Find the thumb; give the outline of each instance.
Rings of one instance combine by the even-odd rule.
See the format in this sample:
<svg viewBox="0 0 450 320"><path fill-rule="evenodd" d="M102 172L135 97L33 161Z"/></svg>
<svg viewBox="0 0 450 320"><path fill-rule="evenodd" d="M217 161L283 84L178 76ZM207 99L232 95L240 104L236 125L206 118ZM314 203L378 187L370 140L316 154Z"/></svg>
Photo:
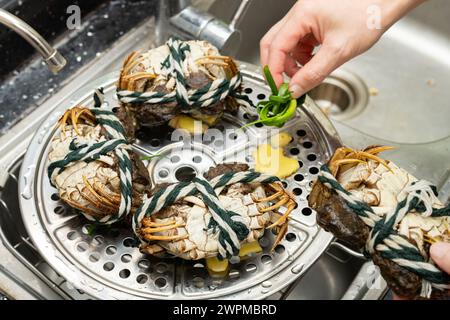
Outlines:
<svg viewBox="0 0 450 320"><path fill-rule="evenodd" d="M291 79L290 84L290 90L295 98L297 98L317 86L332 72L339 66L345 62L341 56L339 48L334 47L323 44L317 53L313 56L311 60L304 65Z"/></svg>
<svg viewBox="0 0 450 320"><path fill-rule="evenodd" d="M444 271L449 274L450 274L450 243L439 242L432 245L430 250L431 256L431 257L436 264Z"/></svg>

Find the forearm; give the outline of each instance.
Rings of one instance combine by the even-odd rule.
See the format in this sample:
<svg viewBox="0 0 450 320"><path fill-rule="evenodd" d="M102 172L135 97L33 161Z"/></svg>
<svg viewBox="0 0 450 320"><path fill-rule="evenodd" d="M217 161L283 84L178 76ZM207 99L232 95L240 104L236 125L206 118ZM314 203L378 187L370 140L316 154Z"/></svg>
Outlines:
<svg viewBox="0 0 450 320"><path fill-rule="evenodd" d="M427 1L428 0L380 0L380 6L382 9L382 19L385 14L386 19L383 26L387 29L404 16L409 12L418 6Z"/></svg>

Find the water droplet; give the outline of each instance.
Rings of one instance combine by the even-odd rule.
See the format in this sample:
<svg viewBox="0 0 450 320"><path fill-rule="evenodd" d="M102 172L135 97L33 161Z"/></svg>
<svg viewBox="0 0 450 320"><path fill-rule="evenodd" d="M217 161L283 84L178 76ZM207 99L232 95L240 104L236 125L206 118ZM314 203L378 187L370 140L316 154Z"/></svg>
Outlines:
<svg viewBox="0 0 450 320"><path fill-rule="evenodd" d="M87 34L88 37L91 37L95 34L92 32L88 31Z"/></svg>
<svg viewBox="0 0 450 320"><path fill-rule="evenodd" d="M22 94L22 99L24 99L24 100L28 99L28 96L24 94L23 96Z"/></svg>
<svg viewBox="0 0 450 320"><path fill-rule="evenodd" d="M297 274L301 272L304 266L304 264L299 264L297 265L293 267L292 267L291 271L295 274Z"/></svg>
<svg viewBox="0 0 450 320"><path fill-rule="evenodd" d="M79 56L77 56L76 59L77 62L81 62L82 58Z"/></svg>
<svg viewBox="0 0 450 320"><path fill-rule="evenodd" d="M24 175L24 183L25 185L21 194L21 195L23 198L28 200L31 199L32 195L32 176L34 175L35 165L32 165L28 167L26 172Z"/></svg>
<svg viewBox="0 0 450 320"><path fill-rule="evenodd" d="M262 284L263 287L266 288L270 288L272 285L273 284L269 281L264 281Z"/></svg>
<svg viewBox="0 0 450 320"><path fill-rule="evenodd" d="M108 14L104 14L103 17L104 19L108 19L109 17L109 15Z"/></svg>

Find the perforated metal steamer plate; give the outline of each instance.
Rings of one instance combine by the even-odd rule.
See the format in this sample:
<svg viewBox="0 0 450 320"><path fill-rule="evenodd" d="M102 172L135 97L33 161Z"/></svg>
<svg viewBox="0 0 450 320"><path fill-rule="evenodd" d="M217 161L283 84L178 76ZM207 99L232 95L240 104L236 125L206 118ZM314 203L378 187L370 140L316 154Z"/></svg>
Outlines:
<svg viewBox="0 0 450 320"><path fill-rule="evenodd" d="M266 231L260 242L264 252L241 260L237 259L232 260L229 274L223 278L211 278L202 261L184 261L180 259L161 259L141 254L136 246L130 229L125 227L112 227L92 232L88 222L62 203L58 198L56 190L50 184L47 176L48 156L51 138L56 134L55 124L66 109L77 104L93 107L92 95L95 88L104 87L110 109L117 106L114 83L118 74L112 73L100 79L74 97L60 103L53 114L38 130L31 143L24 159L19 182L19 197L23 219L34 244L52 267L72 285L95 298L104 299L201 299L216 298L239 299L259 299L264 298L285 287L304 274L328 246L333 237L317 226L314 212L307 205L307 197L311 189L310 184L324 160L328 158L339 144L336 132L328 120L309 98L295 116L282 130L290 133L295 138L286 148L286 154L299 160L301 169L282 183L296 196L298 206L292 214L287 235L272 254L270 249L274 239L272 232ZM147 155L157 154L164 155L152 159L148 166L153 183L174 182L192 173L201 174L210 167L223 162L240 161L253 165L252 153L267 137L268 128L254 126L245 131L236 129L250 121L251 116L242 109L236 117L226 116L218 126L205 135L204 139L185 140L159 132L139 132L135 146L137 151ZM265 98L269 92L255 66L241 63L245 91L254 102Z"/></svg>

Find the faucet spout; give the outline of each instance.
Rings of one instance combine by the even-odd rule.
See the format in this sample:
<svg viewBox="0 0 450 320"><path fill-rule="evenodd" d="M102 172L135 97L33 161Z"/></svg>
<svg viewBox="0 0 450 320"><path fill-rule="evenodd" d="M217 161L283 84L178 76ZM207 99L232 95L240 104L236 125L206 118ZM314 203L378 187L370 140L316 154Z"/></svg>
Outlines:
<svg viewBox="0 0 450 320"><path fill-rule="evenodd" d="M29 43L40 53L48 67L50 71L54 73L58 73L66 64L66 59L54 48L34 29L29 25L14 15L3 9L0 9L0 23L13 30L23 38Z"/></svg>

